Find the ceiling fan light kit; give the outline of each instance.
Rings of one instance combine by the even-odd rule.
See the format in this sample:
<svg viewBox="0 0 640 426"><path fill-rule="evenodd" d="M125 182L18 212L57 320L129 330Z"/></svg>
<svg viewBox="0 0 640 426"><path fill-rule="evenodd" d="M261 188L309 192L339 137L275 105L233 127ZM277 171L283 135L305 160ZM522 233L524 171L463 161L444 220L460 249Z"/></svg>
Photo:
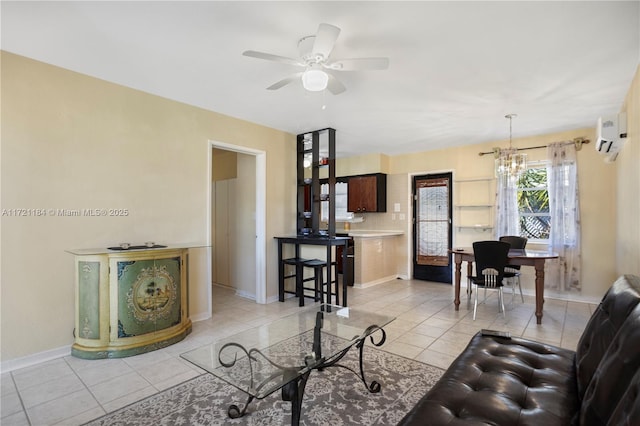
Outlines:
<svg viewBox="0 0 640 426"><path fill-rule="evenodd" d="M306 36L299 40L298 45L300 58L296 59L255 51L243 51L244 56L273 61L306 68L305 71L285 78L268 87L267 90L277 90L294 81L300 79L305 90L317 92L326 89L334 95L344 92L346 88L336 77L327 73L324 69L339 71L382 70L387 69L389 64L388 58L359 58L330 61L330 55L340 32L340 28L326 23L321 23L315 35Z"/></svg>
<svg viewBox="0 0 640 426"><path fill-rule="evenodd" d="M327 87L329 78L327 73L323 71L316 66L312 66L304 72L301 77L303 86L306 90L315 92L325 90Z"/></svg>

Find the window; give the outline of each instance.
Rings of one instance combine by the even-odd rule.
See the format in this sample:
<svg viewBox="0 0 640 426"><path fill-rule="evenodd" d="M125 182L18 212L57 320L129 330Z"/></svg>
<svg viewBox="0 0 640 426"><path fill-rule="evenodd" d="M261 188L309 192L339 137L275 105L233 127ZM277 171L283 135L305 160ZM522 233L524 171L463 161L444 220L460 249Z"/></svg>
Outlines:
<svg viewBox="0 0 640 426"><path fill-rule="evenodd" d="M549 196L547 182L547 168L543 165L539 165L527 169L521 176L518 181L517 188L517 197L520 231L520 235L530 240L547 241L549 240L551 228L551 218L549 206Z"/></svg>

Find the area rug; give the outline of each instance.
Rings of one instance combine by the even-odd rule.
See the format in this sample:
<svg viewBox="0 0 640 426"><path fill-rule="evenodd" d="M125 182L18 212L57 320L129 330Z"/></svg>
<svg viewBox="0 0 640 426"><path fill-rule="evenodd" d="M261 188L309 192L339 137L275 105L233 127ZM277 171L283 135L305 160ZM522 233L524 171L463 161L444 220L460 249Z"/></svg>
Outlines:
<svg viewBox="0 0 640 426"><path fill-rule="evenodd" d="M360 378L347 369L334 367L312 372L306 385L300 421L300 425L350 425L396 425L402 418L440 377L444 370L384 351L367 345L364 352L365 377L368 382L375 380L381 384L381 391L375 394L369 393ZM231 404L244 405L247 399L246 394L209 374L204 374L190 380L87 423L91 426L133 426L182 425L186 426L235 425L286 425L291 423L291 403L282 401L279 391L261 400L252 401L244 417L237 419L228 418L227 409ZM358 350L354 348L340 363L359 371Z"/></svg>

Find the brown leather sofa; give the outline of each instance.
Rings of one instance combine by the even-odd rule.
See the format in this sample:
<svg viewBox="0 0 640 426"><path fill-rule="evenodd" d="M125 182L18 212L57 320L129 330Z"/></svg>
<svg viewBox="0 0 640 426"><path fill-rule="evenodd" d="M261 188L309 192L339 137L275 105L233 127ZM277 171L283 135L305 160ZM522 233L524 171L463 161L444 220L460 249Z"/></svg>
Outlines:
<svg viewBox="0 0 640 426"><path fill-rule="evenodd" d="M487 337L479 333L473 337L467 347L452 364L437 383L401 421L399 425L533 425L640 425L640 277L628 275L619 278L608 291L587 324L575 352L550 345L520 338Z"/></svg>

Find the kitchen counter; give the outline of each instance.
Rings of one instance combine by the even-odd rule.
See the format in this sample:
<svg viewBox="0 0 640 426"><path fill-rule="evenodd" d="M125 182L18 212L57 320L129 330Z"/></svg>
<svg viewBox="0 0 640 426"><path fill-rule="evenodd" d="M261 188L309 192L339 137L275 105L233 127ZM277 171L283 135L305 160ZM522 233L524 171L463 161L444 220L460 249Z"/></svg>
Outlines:
<svg viewBox="0 0 640 426"><path fill-rule="evenodd" d="M349 230L348 235L354 239L354 287L360 288L364 288L379 284L394 279L398 278L397 253L397 247L401 240L405 232L396 230Z"/></svg>
<svg viewBox="0 0 640 426"><path fill-rule="evenodd" d="M369 238L376 238L396 236L403 235L404 233L403 231L393 230L351 230L347 232L350 237Z"/></svg>

